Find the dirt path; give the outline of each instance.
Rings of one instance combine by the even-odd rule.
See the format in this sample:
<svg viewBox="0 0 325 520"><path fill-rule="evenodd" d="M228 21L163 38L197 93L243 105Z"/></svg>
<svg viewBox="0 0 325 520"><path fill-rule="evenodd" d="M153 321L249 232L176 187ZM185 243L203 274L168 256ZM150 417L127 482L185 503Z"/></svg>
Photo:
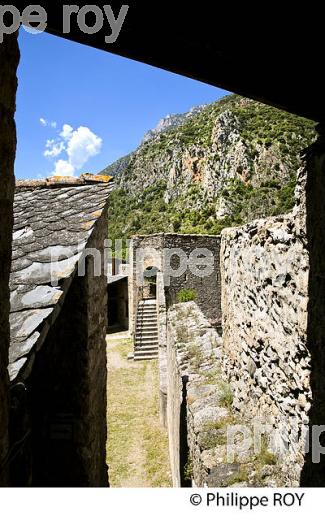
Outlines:
<svg viewBox="0 0 325 520"><path fill-rule="evenodd" d="M132 352L132 344L125 334L112 334L107 337L108 359L108 443L107 447L110 485L114 487L171 487L171 482L168 455L168 444L166 431L161 426L159 420L159 396L158 365L157 361L144 361L136 362L127 360L128 353Z"/></svg>

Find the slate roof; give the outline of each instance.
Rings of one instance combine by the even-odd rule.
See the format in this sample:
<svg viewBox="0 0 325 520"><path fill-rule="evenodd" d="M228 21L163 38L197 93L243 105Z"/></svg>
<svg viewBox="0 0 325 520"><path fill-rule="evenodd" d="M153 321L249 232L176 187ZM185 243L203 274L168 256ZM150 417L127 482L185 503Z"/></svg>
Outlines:
<svg viewBox="0 0 325 520"><path fill-rule="evenodd" d="M14 203L13 253L10 282L11 300L10 324L11 330L11 345L9 353L9 376L11 381L15 380L19 373L28 371L33 361L33 357L43 342L51 325L58 315L73 276L77 263L85 248L95 225L107 203L109 193L113 187L112 182L102 182L110 178L85 175L78 179L61 179L55 182L51 179L41 181L17 182ZM52 286L55 277L59 280Z"/></svg>

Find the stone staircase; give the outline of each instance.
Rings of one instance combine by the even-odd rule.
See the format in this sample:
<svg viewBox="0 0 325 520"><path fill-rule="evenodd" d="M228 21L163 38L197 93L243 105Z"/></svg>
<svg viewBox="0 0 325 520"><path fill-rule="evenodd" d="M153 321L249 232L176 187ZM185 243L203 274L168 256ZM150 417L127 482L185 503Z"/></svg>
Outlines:
<svg viewBox="0 0 325 520"><path fill-rule="evenodd" d="M135 361L144 360L149 360L158 358L158 334L157 311L156 300L150 299L143 299L138 303L135 338L134 359Z"/></svg>

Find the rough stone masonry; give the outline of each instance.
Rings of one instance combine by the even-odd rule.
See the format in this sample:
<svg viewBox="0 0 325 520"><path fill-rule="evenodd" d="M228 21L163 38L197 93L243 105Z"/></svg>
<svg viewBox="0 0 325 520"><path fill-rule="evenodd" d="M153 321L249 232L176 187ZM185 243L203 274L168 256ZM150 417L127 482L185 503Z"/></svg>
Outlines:
<svg viewBox="0 0 325 520"><path fill-rule="evenodd" d="M194 303L186 309L179 305L171 307L166 317L165 305L160 305L160 357L165 359L162 365L167 374L162 373L163 389L167 396L167 414L163 414L164 422L168 424L174 485L182 485L189 469L195 484L225 486L231 483L245 485L298 486L302 483L323 485L320 466L309 462L310 456L305 454L308 427L313 424L323 424L323 393L322 373L324 356L319 353L315 359L315 345L319 342L321 327L313 325L311 334L308 319L310 315L310 296L321 306L316 290L310 294L310 246L307 238L306 217L306 188L307 168L305 163L298 173L295 209L288 215L255 221L238 228L225 229L222 233L220 255L223 340L218 346L218 359L212 364L206 349L213 351L210 339L206 339L209 326ZM242 425L253 433L255 428L265 431L267 444L259 455L253 453L257 446L252 445L245 456L233 464L226 464L220 435L227 423ZM213 386L223 381L230 386L231 397L226 412L220 409L220 397ZM321 174L320 162L314 161L314 183ZM208 416L211 406L224 417L213 417L211 423ZM193 416L198 412L206 419L200 424ZM214 366L216 373L205 379Z"/></svg>
<svg viewBox="0 0 325 520"><path fill-rule="evenodd" d="M133 237L132 241L130 258L131 270L129 281L129 286L131 317L131 324L134 320L138 301L141 296L141 279L144 269L155 267L163 274L164 288L167 308L177 302L177 295L181 289L191 289L195 291L197 303L205 315L216 324L221 324L220 277L220 263L219 259L220 249L220 237L212 235L199 235L168 233L160 233L152 235ZM204 270L200 271L200 255L203 256L202 263ZM208 271L205 266L212 267ZM182 263L186 260L186 265Z"/></svg>
<svg viewBox="0 0 325 520"><path fill-rule="evenodd" d="M310 365L311 360L307 340L309 256L307 246L304 197L305 187L305 172L302 168L298 174L297 206L291 214L279 217L254 221L240 228L225 229L222 233L221 254L224 368L234 393L234 407L251 425L255 420L276 430L276 449L286 476L283 485L299 485L301 471L304 464L304 445L306 438L306 428L309 422L308 414L311 404Z"/></svg>
<svg viewBox="0 0 325 520"><path fill-rule="evenodd" d="M13 249L10 280L11 298L11 343L9 353L9 375L11 383L10 442L12 453L10 468L10 484L16 486L107 486L106 449L106 346L105 339L107 328L107 284L104 249L107 232L108 195L113 186L106 178L84 174L78 179L51 179L44 181L25 181L17 183L14 204Z"/></svg>
<svg viewBox="0 0 325 520"><path fill-rule="evenodd" d="M1 224L0 231L0 332L1 339L0 344L0 486L7 484L7 467L6 460L8 453L8 375L7 371L9 343L9 279L11 255L11 239L13 223L14 169L14 162L16 150L16 130L14 118L16 103L15 99L17 86L16 72L19 60L19 53L17 39L17 34L4 37L4 41L0 46L0 67L1 71L0 80L0 220Z"/></svg>

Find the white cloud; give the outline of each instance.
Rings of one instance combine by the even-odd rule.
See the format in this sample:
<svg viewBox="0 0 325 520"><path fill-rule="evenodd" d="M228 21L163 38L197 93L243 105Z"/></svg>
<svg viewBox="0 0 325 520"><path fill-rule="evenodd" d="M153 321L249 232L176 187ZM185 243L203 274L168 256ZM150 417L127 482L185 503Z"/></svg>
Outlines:
<svg viewBox="0 0 325 520"><path fill-rule="evenodd" d="M92 157L96 155L100 152L102 144L102 139L93 133L89 128L85 127L80 127L73 132L67 146L67 153L69 158L69 162L77 169L82 168L87 161Z"/></svg>
<svg viewBox="0 0 325 520"><path fill-rule="evenodd" d="M46 149L44 155L49 158L57 157L65 150L67 155L67 160L60 159L55 164L53 175L73 175L84 166L89 159L100 152L102 145L102 139L95 134L87 127L82 126L75 130L69 124L64 124L60 134L61 139L54 140L48 140L46 144Z"/></svg>
<svg viewBox="0 0 325 520"><path fill-rule="evenodd" d="M74 176L75 170L74 168L68 161L64 160L58 160L55 164L55 169L53 173L52 174L56 176Z"/></svg>
<svg viewBox="0 0 325 520"><path fill-rule="evenodd" d="M62 131L61 130L60 135L64 140L68 140L72 137L73 129L70 125L64 123Z"/></svg>
<svg viewBox="0 0 325 520"><path fill-rule="evenodd" d="M40 123L43 127L51 126L50 127L55 129L57 126L57 125L56 121L49 121L42 117L41 116L40 121L39 119Z"/></svg>
<svg viewBox="0 0 325 520"><path fill-rule="evenodd" d="M59 155L63 152L65 148L65 144L61 141L57 141L53 139L51 140L47 140L46 145L46 149L44 152L44 156L47 157L53 158L58 156Z"/></svg>

